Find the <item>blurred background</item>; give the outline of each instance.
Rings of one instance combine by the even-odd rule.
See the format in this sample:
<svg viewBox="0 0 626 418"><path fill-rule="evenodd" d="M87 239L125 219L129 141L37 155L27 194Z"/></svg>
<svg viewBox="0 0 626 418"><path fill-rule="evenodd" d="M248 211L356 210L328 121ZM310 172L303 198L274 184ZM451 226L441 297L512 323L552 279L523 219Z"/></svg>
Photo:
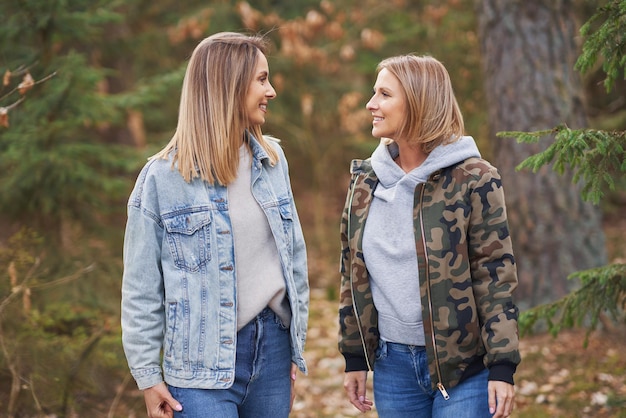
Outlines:
<svg viewBox="0 0 626 418"><path fill-rule="evenodd" d="M558 125L614 131L626 130L626 80L619 76L607 90L601 59L583 73L574 67L584 41L579 29L602 6L615 1L563 0L548 2L536 0L336 0L253 1L213 0L0 0L0 70L4 78L0 93L0 417L145 417L143 399L127 369L121 346L119 311L126 201L144 161L169 142L176 125L181 83L188 58L200 39L219 31L264 32L272 42L268 60L277 98L270 103L264 132L280 138L288 158L293 187L308 246L312 300L307 356L311 373L298 379L298 395L292 417L337 417L357 415L342 394L343 362L336 351L340 213L348 184L350 159L368 157L378 143L371 135L371 115L364 109L373 87L377 62L389 56L407 53L435 56L448 68L469 134L475 137L483 155L502 171L520 279L517 303L524 310L557 300L580 286L566 277L575 272L625 261L625 181L621 172L604 172L616 184L595 204L581 199L582 185L571 168L558 175L547 165L536 172L515 169L526 158L547 148L550 138L526 144L497 132L549 130ZM522 338L524 359L518 374L516 417L591 416L626 417L626 362L619 350L626 337L622 324L603 318L602 324L584 347L585 332L575 328L554 337L540 330ZM615 46L624 54L624 29Z"/></svg>

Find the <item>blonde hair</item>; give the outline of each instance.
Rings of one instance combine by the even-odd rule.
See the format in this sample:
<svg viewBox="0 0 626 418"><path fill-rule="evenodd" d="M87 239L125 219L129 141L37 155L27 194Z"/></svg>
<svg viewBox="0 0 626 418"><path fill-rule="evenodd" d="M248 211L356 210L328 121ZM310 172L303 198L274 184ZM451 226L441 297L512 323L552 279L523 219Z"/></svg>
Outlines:
<svg viewBox="0 0 626 418"><path fill-rule="evenodd" d="M239 149L245 139L247 142L246 130L257 139L269 156L272 166L278 161L278 153L263 136L260 125L247 126L248 117L245 104L249 87L254 77L259 54L265 54L268 45L262 36L252 36L231 32L221 32L213 35L201 41L194 50L187 67L182 87L177 128L169 143L158 153L151 158L168 159L173 151L172 167L176 164L185 181L190 182L193 178L198 177L212 185L216 183L227 185L236 178L239 161Z"/></svg>
<svg viewBox="0 0 626 418"><path fill-rule="evenodd" d="M377 67L377 72L386 69L398 79L401 84L405 94L407 109L399 136L406 138L410 143L419 144L424 153L430 153L433 149L442 144L454 142L464 135L464 124L463 117L454 94L449 74L443 64L431 56L400 55L388 58L380 62Z"/></svg>

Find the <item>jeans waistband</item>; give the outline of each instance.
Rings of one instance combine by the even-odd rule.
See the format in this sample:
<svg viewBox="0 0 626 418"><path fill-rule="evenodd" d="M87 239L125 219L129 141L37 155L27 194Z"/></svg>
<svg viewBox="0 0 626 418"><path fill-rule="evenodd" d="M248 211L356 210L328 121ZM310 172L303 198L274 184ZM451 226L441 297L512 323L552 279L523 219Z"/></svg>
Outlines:
<svg viewBox="0 0 626 418"><path fill-rule="evenodd" d="M395 351L407 352L411 352L425 350L425 346L410 345L399 343L392 342L381 340L381 343L383 343L387 345L388 349L390 348L394 350Z"/></svg>
<svg viewBox="0 0 626 418"><path fill-rule="evenodd" d="M257 318L262 319L270 318L275 316L275 314L273 310L271 308L267 307L266 306L257 316Z"/></svg>
<svg viewBox="0 0 626 418"><path fill-rule="evenodd" d="M256 327L257 323L273 320L278 321L277 317L273 310L268 307L266 307L252 319L237 331L239 333L247 328L252 327Z"/></svg>

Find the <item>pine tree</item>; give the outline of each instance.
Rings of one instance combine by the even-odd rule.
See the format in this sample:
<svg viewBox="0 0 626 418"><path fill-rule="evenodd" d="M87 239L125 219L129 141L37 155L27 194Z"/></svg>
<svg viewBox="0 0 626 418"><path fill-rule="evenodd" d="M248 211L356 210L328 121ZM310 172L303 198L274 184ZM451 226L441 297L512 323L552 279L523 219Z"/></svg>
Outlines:
<svg viewBox="0 0 626 418"><path fill-rule="evenodd" d="M555 140L547 149L524 160L516 169L530 168L535 172L545 165L553 164L553 168L559 175L569 168L574 171L573 182L583 182L582 199L598 204L607 190L615 190L616 184L615 179L621 179L626 171L626 131L609 131L593 129L572 129L562 124L552 129L532 132L499 132L500 137L514 137L520 142L531 143L551 134ZM555 336L562 328L585 325L590 333L607 314L616 321L626 321L626 265L622 259L608 265L571 274L568 279L580 279L581 287L553 303L543 304L523 312L520 317L520 329L522 333L532 332L538 323L545 322ZM608 93L622 74L626 80L626 0L611 0L597 11L581 28L581 35L586 38L582 52L576 63L576 68L584 72L592 68L599 58L603 58L602 67L607 76L604 83ZM599 27L593 27L600 22ZM609 322L604 323L610 327Z"/></svg>
<svg viewBox="0 0 626 418"><path fill-rule="evenodd" d="M114 2L87 0L25 0L0 2L0 72L3 84L0 91L0 297L2 314L0 318L0 363L3 373L9 372L12 380L10 393L1 393L2 412L11 417L20 414L32 415L52 406L60 417L72 410L76 383L85 397L113 381L101 378L80 381L79 372L103 375L104 365L123 362L117 333L111 331L111 323L119 308L119 257L105 239L117 233L116 241L121 241L121 231L111 227L110 213L124 213L126 199L132 180L131 171L142 163L133 148L108 141L112 127L123 124L125 112L118 99L104 88L112 71L99 63L105 25L119 24L124 17L113 9ZM106 347L94 363L86 364L97 343Z"/></svg>
<svg viewBox="0 0 626 418"><path fill-rule="evenodd" d="M4 2L0 3L0 43L1 71L4 76L5 85L0 96L8 125L0 129L0 212L5 220L45 230L53 242L65 247L64 230L84 226L91 228L95 222L95 215L104 212L127 192L127 181L124 177L131 165L129 148L105 142L103 134L111 126L122 121L121 112L102 88L108 70L97 65L97 54L103 25L120 20L107 1L78 0L64 1L42 1ZM27 73L36 82L51 76L45 83L38 84L21 99L11 89Z"/></svg>

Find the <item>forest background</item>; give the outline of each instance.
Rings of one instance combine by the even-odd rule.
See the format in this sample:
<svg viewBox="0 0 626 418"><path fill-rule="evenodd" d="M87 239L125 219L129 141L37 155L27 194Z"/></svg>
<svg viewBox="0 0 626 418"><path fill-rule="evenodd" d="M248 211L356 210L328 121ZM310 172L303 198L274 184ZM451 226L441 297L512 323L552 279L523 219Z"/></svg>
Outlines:
<svg viewBox="0 0 626 418"><path fill-rule="evenodd" d="M435 56L448 67L468 130L478 141L482 154L502 170L521 279L518 303L525 309L556 300L579 286L569 274L612 262L625 263L624 179L615 176L616 190L608 190L596 206L580 199L581 185L572 183L572 172L561 176L545 168L537 173L515 170L525 157L545 149L547 141L526 145L496 135L497 131L550 129L560 123L610 130L626 130L626 83L620 77L608 92L600 62L582 75L573 69L583 41L577 29L605 2L589 1L358 0L238 1L110 0L3 0L0 4L0 70L4 76L0 104L0 417L143 417L143 400L128 372L120 342L119 308L126 201L140 167L169 140L176 125L179 94L186 61L197 42L210 34L224 30L267 33L273 44L268 59L277 99L271 102L264 132L282 139L308 246L312 301L307 357L312 374L299 377L295 417L339 417L357 414L341 394L342 362L336 350L339 245L338 224L348 182L350 159L367 157L378 143L370 134L371 117L364 107L374 83L376 63L388 56L410 52ZM540 333L522 337L524 359L518 376L518 416L626 416L626 363L619 349L626 334L608 318L584 348L584 331L560 332L556 338Z"/></svg>

